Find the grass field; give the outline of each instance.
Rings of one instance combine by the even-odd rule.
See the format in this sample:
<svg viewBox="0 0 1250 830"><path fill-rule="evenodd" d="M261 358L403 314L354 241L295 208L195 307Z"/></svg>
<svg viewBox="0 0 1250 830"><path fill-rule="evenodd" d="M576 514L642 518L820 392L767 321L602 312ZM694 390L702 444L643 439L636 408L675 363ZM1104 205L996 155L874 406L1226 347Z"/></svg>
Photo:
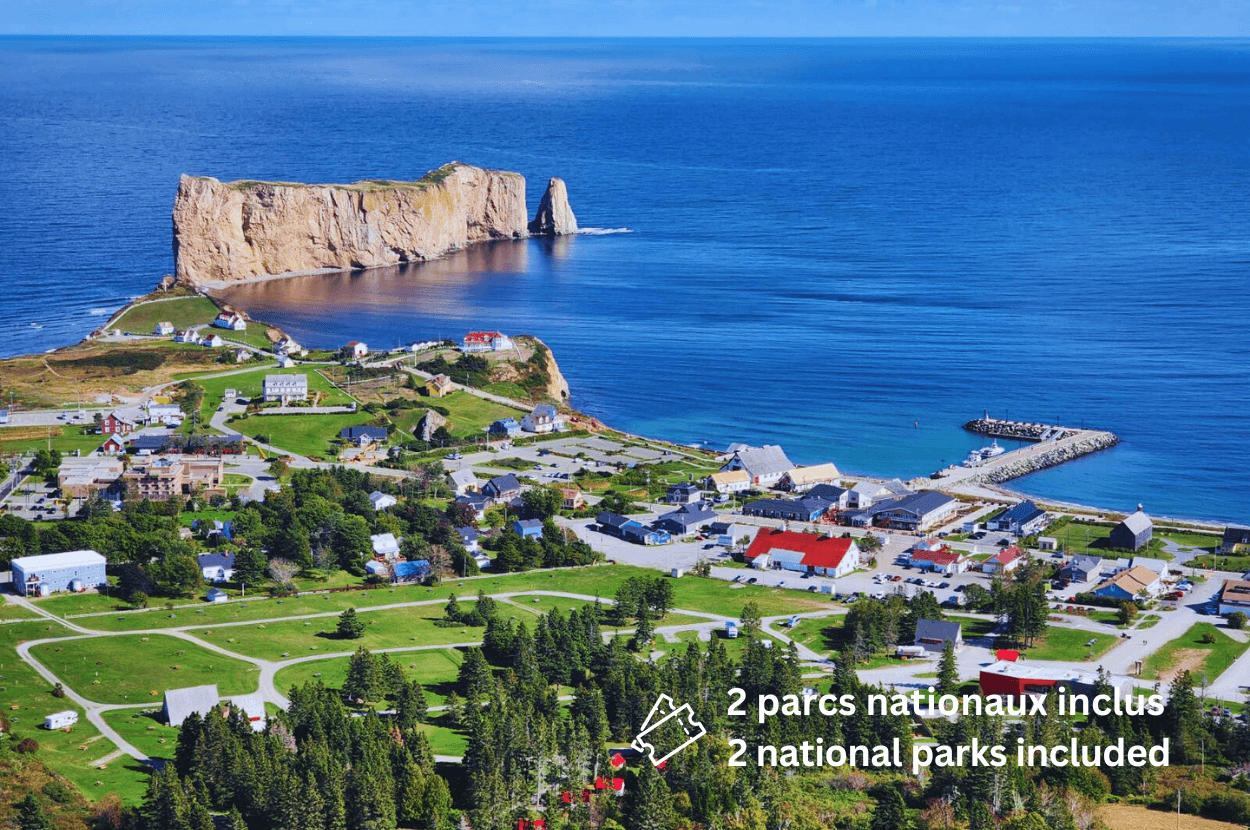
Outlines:
<svg viewBox="0 0 1250 830"><path fill-rule="evenodd" d="M0 453L26 453L48 448L68 453L78 450L85 454L95 450L104 442L105 436L94 433L94 426L66 425L49 427L12 427L0 428Z"/></svg>
<svg viewBox="0 0 1250 830"><path fill-rule="evenodd" d="M226 388L234 388L240 397L258 400L262 395L265 375L303 374L307 376L310 395L319 392L318 403L328 406L346 405L352 403L351 398L339 390L318 372L316 366L298 366L292 369L278 369L273 363L239 372L211 377L196 377L193 382L204 390L204 399L201 411L205 424L210 416L221 403Z"/></svg>
<svg viewBox="0 0 1250 830"><path fill-rule="evenodd" d="M61 617L69 615L122 610L131 607L116 597L110 597L103 593L87 592L82 594L63 593L31 601L41 609Z"/></svg>
<svg viewBox="0 0 1250 830"><path fill-rule="evenodd" d="M426 691L427 701L431 707L443 705L448 694L453 690L463 656L461 651L450 648L415 652L398 653L390 655L392 660L402 666L407 677L421 682ZM331 659L311 661L290 666L279 671L275 677L275 687L286 696L292 688L317 679L330 689L340 689L344 681L350 658L341 657Z"/></svg>
<svg viewBox="0 0 1250 830"><path fill-rule="evenodd" d="M118 732L120 736L150 757L166 760L173 760L179 729L168 726L158 720L160 707L152 709L122 709L109 711L102 714L107 724Z"/></svg>
<svg viewBox="0 0 1250 830"><path fill-rule="evenodd" d="M71 701L54 697L50 686L34 669L19 659L13 649L22 641L73 635L72 631L58 624L46 622L0 624L0 705L15 737L37 739L40 748L34 756L65 776L89 798L95 800L110 792L116 792L129 803L138 803L146 786L147 775L138 764L127 759L112 762L105 771L97 769L91 763L108 755L117 748L97 731ZM71 709L79 713L81 721L68 731L49 731L39 728L48 713Z"/></svg>
<svg viewBox="0 0 1250 830"><path fill-rule="evenodd" d="M330 452L331 444L343 428L369 423L373 416L364 412L357 413L293 415L257 416L231 422L230 427L248 436L295 454L312 457L324 457Z"/></svg>
<svg viewBox="0 0 1250 830"><path fill-rule="evenodd" d="M435 755L463 756L468 744L467 735L451 725L446 715L434 719L431 723L421 725L417 727L426 734Z"/></svg>
<svg viewBox="0 0 1250 830"><path fill-rule="evenodd" d="M1049 528L1045 535L1056 538L1061 549L1070 554L1086 554L1103 557L1118 557L1126 552L1111 549L1108 542L1112 525L1071 522L1065 525ZM1156 535L1145 549L1137 552L1137 555L1158 556L1163 546L1162 540Z"/></svg>
<svg viewBox="0 0 1250 830"><path fill-rule="evenodd" d="M1112 830L1176 830L1179 826L1179 830L1244 830L1241 824L1212 820L1189 814L1178 815L1172 811L1153 810L1141 805L1111 804L1100 807L1097 812L1099 818Z"/></svg>
<svg viewBox="0 0 1250 830"><path fill-rule="evenodd" d="M1040 643L1024 651L1029 660L1071 660L1088 661L1097 659L1107 652L1118 642L1118 638L1113 634L1093 633L1083 630L1052 627ZM1094 643L1091 647L1085 644L1094 639Z"/></svg>
<svg viewBox="0 0 1250 830"><path fill-rule="evenodd" d="M1196 556L1186 564L1191 567L1198 568L1208 568L1227 571L1245 572L1250 570L1250 556L1227 556L1211 554L1204 554Z"/></svg>
<svg viewBox="0 0 1250 830"><path fill-rule="evenodd" d="M0 621L5 620L24 620L37 619L37 615L25 608L5 599L0 596Z"/></svg>
<svg viewBox="0 0 1250 830"><path fill-rule="evenodd" d="M511 417L519 417L517 409L472 395L463 391L456 391L444 397L428 399L429 405L442 407L448 410L448 429L456 438L467 438L479 436L495 420Z"/></svg>
<svg viewBox="0 0 1250 830"><path fill-rule="evenodd" d="M256 669L249 664L208 651L186 641L162 635L124 635L113 637L99 637L42 644L31 649L32 655L73 689L85 697L103 703L139 703L160 700L165 689L217 683L222 695L251 693L257 689Z"/></svg>
<svg viewBox="0 0 1250 830"><path fill-rule="evenodd" d="M1183 670L1189 670L1196 684L1201 682L1204 674L1210 682L1220 676L1250 645L1233 640L1213 624L1204 622L1193 625L1180 637L1170 641L1144 661L1142 678L1170 681ZM1206 634L1213 634L1215 643L1204 643L1200 640Z"/></svg>
<svg viewBox="0 0 1250 830"><path fill-rule="evenodd" d="M140 303L127 310L111 327L128 333L152 335L157 322L170 321L176 329L183 329L212 322L219 312L217 305L211 300L202 296L194 296Z"/></svg>

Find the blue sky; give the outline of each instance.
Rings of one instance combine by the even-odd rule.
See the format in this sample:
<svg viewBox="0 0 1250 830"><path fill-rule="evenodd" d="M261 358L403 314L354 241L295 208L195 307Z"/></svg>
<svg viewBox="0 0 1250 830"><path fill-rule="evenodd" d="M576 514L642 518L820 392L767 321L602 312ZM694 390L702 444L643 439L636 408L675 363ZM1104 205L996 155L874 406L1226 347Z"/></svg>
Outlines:
<svg viewBox="0 0 1250 830"><path fill-rule="evenodd" d="M183 0L4 0L0 34L168 35L547 36L1240 36L1250 35L1250 0L721 0L712 3L689 0Z"/></svg>

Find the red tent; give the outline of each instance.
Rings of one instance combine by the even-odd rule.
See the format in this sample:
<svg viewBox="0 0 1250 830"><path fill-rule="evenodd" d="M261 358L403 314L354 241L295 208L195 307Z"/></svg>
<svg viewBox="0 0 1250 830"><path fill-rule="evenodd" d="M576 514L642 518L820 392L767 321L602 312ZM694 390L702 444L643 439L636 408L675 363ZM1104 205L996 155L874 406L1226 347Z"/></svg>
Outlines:
<svg viewBox="0 0 1250 830"><path fill-rule="evenodd" d="M620 753L613 753L610 760L611 765L615 770L623 767L627 764L624 758Z"/></svg>
<svg viewBox="0 0 1250 830"><path fill-rule="evenodd" d="M1013 662L1018 661L1020 654L1018 650L1000 649L996 653L996 659Z"/></svg>
<svg viewBox="0 0 1250 830"><path fill-rule="evenodd" d="M608 788L608 783L606 779L602 777L595 778L594 786L596 790L604 790Z"/></svg>

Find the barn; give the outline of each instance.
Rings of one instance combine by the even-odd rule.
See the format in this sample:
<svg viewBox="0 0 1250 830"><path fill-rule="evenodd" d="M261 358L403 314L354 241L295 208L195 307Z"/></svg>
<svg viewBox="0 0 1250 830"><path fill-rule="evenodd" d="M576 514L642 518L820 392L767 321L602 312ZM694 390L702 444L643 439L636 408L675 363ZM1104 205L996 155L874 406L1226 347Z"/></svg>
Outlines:
<svg viewBox="0 0 1250 830"><path fill-rule="evenodd" d="M1111 530L1108 541L1110 547L1114 549L1135 551L1149 544L1152 539L1153 531L1153 521L1143 512L1143 506L1139 504L1136 511L1128 516Z"/></svg>

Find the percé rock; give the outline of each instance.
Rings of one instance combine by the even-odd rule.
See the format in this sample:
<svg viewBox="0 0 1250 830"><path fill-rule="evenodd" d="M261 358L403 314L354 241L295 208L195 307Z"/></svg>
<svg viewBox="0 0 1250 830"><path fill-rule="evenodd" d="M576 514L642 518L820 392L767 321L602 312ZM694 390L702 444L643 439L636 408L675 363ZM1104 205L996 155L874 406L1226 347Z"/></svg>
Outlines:
<svg viewBox="0 0 1250 830"><path fill-rule="evenodd" d="M569 204L566 184L562 179L554 177L549 180L548 186L542 197L534 219L529 223L528 230L531 235L557 236L574 234L578 231L577 221Z"/></svg>
<svg viewBox="0 0 1250 830"><path fill-rule="evenodd" d="M526 235L525 179L517 173L488 170L453 162L414 182L371 180L345 185L323 185L245 181L224 183L212 178L181 175L173 213L173 244L178 280L203 285L299 273L359 269L432 259L480 241L521 238Z"/></svg>

